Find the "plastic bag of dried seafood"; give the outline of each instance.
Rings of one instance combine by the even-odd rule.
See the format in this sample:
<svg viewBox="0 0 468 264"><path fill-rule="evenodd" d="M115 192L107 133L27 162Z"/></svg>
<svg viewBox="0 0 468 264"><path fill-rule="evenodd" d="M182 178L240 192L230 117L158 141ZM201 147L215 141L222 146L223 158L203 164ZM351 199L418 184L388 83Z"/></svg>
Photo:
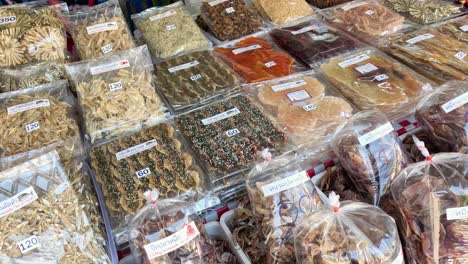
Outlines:
<svg viewBox="0 0 468 264"><path fill-rule="evenodd" d="M156 64L156 82L158 90L167 100L173 109L178 112L185 110L198 104L205 102L233 89L240 81L236 75L222 60L218 58L210 50L198 51L186 55L182 55Z"/></svg>
<svg viewBox="0 0 468 264"><path fill-rule="evenodd" d="M279 25L289 22L295 21L314 14L314 12L310 5L309 6L305 0L278 0L274 1L268 0L252 0L253 3L262 16L264 17L274 24Z"/></svg>
<svg viewBox="0 0 468 264"><path fill-rule="evenodd" d="M314 212L303 220L296 229L295 240L296 263L323 263L332 264L351 263L374 264L404 264L403 252L395 222L391 217L375 206L359 202L339 201L339 196L332 192L329 196L324 198L326 205Z"/></svg>
<svg viewBox="0 0 468 264"><path fill-rule="evenodd" d="M331 88L331 85L320 79L313 71L307 72L250 85L245 89L248 94L262 105L264 110L282 127L292 141L298 145L307 144L311 144L312 141L321 142L329 138L338 127L343 124L353 113L353 107L340 95Z"/></svg>
<svg viewBox="0 0 468 264"><path fill-rule="evenodd" d="M23 67L7 69L0 69L0 93L2 93L24 89L33 87L49 83L56 81L65 79L65 72L63 66L58 64L54 62L45 62L41 63L29 65Z"/></svg>
<svg viewBox="0 0 468 264"><path fill-rule="evenodd" d="M0 67L9 67L31 63L46 61L55 61L63 63L66 58L66 52L67 48L65 27L59 17L59 13L67 13L66 3L53 6L47 6L47 1L40 1L30 3L0 7Z"/></svg>
<svg viewBox="0 0 468 264"><path fill-rule="evenodd" d="M182 2L178 2L164 7L156 7L148 9L138 14L133 15L132 19L139 31L140 31L145 42L148 46L151 53L156 59L164 60L182 53L189 53L198 50L203 50L208 48L212 45L205 37L188 12Z"/></svg>
<svg viewBox="0 0 468 264"><path fill-rule="evenodd" d="M438 152L459 152L468 151L468 81L453 81L439 87L432 93L419 102L416 112L416 116L421 125L425 126L429 131L430 141L431 145L435 145Z"/></svg>
<svg viewBox="0 0 468 264"><path fill-rule="evenodd" d="M391 182L408 163L407 153L404 150L391 124L384 115L384 114L376 110L360 112L351 117L343 128L338 133L334 135L333 144L333 148L341 164L346 170L352 181L361 194L365 198L368 203L378 205L381 197L388 192Z"/></svg>
<svg viewBox="0 0 468 264"><path fill-rule="evenodd" d="M86 9L82 9L75 11L69 15L63 17L67 26L73 38L78 54L82 60L96 58L121 52L136 47L118 0L111 0L104 3Z"/></svg>
<svg viewBox="0 0 468 264"><path fill-rule="evenodd" d="M56 152L50 152L41 156L4 171L0 172L0 202L2 210L0 210L0 234L2 243L0 243L0 263L110 263L105 251L96 238L86 213L82 210L75 193L71 187Z"/></svg>
<svg viewBox="0 0 468 264"><path fill-rule="evenodd" d="M431 156L425 147L423 142L415 139L426 160L421 162L411 164L398 175L391 186L391 192L401 216L396 218L402 237L408 264L451 263L467 263L468 255L466 248L468 241L468 210L467 204L468 198L468 155L460 153L442 153Z"/></svg>
<svg viewBox="0 0 468 264"><path fill-rule="evenodd" d="M159 191L155 190L145 192L145 197L147 205L138 212L130 222L128 231L131 250L133 255L137 258L144 264L169 263L204 263L204 257L203 238L204 228L192 215L195 213L191 207L191 203L183 200L175 199L168 199L158 200Z"/></svg>
<svg viewBox="0 0 468 264"><path fill-rule="evenodd" d="M146 46L142 46L130 50L100 58L66 65L65 68L75 85L84 121L87 138L93 143L108 139L152 125L164 119L164 108L160 99L155 92L153 85L153 65L148 50Z"/></svg>
<svg viewBox="0 0 468 264"><path fill-rule="evenodd" d="M300 159L297 155L292 154L279 157L267 162L258 164L252 170L249 175L246 185L252 209L253 214L264 238L266 238L266 247L268 263L293 263L295 259L294 248L294 232L297 225L303 218L315 210L320 206L321 202L314 185L310 179L307 171L301 168Z"/></svg>

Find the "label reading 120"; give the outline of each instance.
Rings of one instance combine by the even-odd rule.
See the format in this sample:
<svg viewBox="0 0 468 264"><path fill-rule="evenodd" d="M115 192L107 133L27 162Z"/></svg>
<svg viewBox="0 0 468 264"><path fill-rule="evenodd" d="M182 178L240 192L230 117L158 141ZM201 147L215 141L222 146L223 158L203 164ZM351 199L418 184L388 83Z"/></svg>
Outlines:
<svg viewBox="0 0 468 264"><path fill-rule="evenodd" d="M41 246L38 239L35 235L33 235L17 243L20 249L22 254L24 254L36 248L38 248Z"/></svg>
<svg viewBox="0 0 468 264"><path fill-rule="evenodd" d="M36 122L29 124L25 126L26 132L28 132L28 133L35 130L40 129L40 125L39 122Z"/></svg>
<svg viewBox="0 0 468 264"><path fill-rule="evenodd" d="M232 137L241 133L240 132L238 129L231 129L227 131L226 130L226 134L228 137Z"/></svg>
<svg viewBox="0 0 468 264"><path fill-rule="evenodd" d="M110 91L114 91L119 90L123 88L123 86L121 82L115 82L117 83L112 83L108 85L110 90Z"/></svg>
<svg viewBox="0 0 468 264"><path fill-rule="evenodd" d="M136 172L137 177L140 178L145 177L151 174L151 170L149 168L145 168Z"/></svg>

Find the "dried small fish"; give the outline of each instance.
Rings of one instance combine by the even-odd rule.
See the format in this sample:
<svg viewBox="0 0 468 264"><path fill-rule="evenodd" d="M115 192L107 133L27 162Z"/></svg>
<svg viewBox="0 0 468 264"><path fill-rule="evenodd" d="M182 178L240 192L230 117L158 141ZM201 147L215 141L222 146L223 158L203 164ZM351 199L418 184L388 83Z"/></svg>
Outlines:
<svg viewBox="0 0 468 264"><path fill-rule="evenodd" d="M65 79L65 72L62 65L51 62L38 63L40 64L29 65L24 67L12 69L0 69L0 93L8 92L13 91L29 88L49 83L56 81Z"/></svg>

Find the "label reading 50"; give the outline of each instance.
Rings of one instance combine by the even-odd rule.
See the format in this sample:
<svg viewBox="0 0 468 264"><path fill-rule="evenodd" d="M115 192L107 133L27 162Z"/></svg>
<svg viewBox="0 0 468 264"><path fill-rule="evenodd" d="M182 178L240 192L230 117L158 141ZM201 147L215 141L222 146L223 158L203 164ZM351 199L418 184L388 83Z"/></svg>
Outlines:
<svg viewBox="0 0 468 264"><path fill-rule="evenodd" d="M140 178L145 177L151 174L151 170L149 168L145 168L136 172L137 177Z"/></svg>
<svg viewBox="0 0 468 264"><path fill-rule="evenodd" d="M35 130L40 129L40 125L39 122L36 122L29 124L25 126L26 132L28 132L28 133Z"/></svg>
<svg viewBox="0 0 468 264"><path fill-rule="evenodd" d="M33 235L17 243L22 253L24 254L32 250L40 247L41 246L38 239L35 235Z"/></svg>
<svg viewBox="0 0 468 264"><path fill-rule="evenodd" d="M229 137L236 136L234 135L240 134L240 131L237 129L231 129L226 131L226 135Z"/></svg>

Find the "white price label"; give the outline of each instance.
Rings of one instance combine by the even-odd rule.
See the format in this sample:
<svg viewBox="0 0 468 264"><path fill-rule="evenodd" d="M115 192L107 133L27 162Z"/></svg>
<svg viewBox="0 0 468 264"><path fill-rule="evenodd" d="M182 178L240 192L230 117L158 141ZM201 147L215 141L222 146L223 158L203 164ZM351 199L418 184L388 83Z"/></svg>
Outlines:
<svg viewBox="0 0 468 264"><path fill-rule="evenodd" d="M230 14L231 13L235 12L235 9L232 7L227 8L225 9L226 13Z"/></svg>
<svg viewBox="0 0 468 264"><path fill-rule="evenodd" d="M202 119L201 121L205 126L219 121L225 119L238 115L240 112L237 108L233 108L229 110L213 116L208 118Z"/></svg>
<svg viewBox="0 0 468 264"><path fill-rule="evenodd" d="M453 208L449 208L446 210L447 216L447 220L455 220L468 219L468 206L466 206L464 207Z"/></svg>
<svg viewBox="0 0 468 264"><path fill-rule="evenodd" d="M371 15L375 14L375 11L372 10L368 10L364 12L365 14L370 16Z"/></svg>
<svg viewBox="0 0 468 264"><path fill-rule="evenodd" d="M198 79L202 78L202 75L201 74L197 74L195 75L190 77L191 80L194 81L198 80Z"/></svg>
<svg viewBox="0 0 468 264"><path fill-rule="evenodd" d="M22 254L24 254L32 250L40 247L41 245L38 239L35 235L33 235L17 243L18 247L19 247Z"/></svg>
<svg viewBox="0 0 468 264"><path fill-rule="evenodd" d="M428 33L426 34L420 35L416 37L407 40L405 41L409 44L414 44L421 41L429 39L434 37L434 35Z"/></svg>
<svg viewBox="0 0 468 264"><path fill-rule="evenodd" d="M264 195L264 197L267 197L281 192L295 187L306 182L310 180L308 176L306 171L302 171L300 172L295 174L291 176L289 176L285 178L262 186L262 191Z"/></svg>
<svg viewBox="0 0 468 264"><path fill-rule="evenodd" d="M5 17L0 17L0 25L6 24L15 23L17 18L15 17L17 16L9 16Z"/></svg>
<svg viewBox="0 0 468 264"><path fill-rule="evenodd" d="M463 94L462 94L443 104L441 107L444 111L444 112L448 113L468 103L468 92L467 92Z"/></svg>
<svg viewBox="0 0 468 264"><path fill-rule="evenodd" d="M137 171L136 174L138 178L142 178L147 176L151 174L151 172L150 168L144 168L144 169Z"/></svg>
<svg viewBox="0 0 468 264"><path fill-rule="evenodd" d="M362 55L355 56L345 60L337 64L342 68L345 68L349 66L353 65L357 63L362 62L371 58L366 54L362 54Z"/></svg>
<svg viewBox="0 0 468 264"><path fill-rule="evenodd" d="M300 91L291 92L293 93L288 93L287 96L291 102L301 101L306 99L310 98L310 95L306 92L308 91L302 90L298 90Z"/></svg>
<svg viewBox="0 0 468 264"><path fill-rule="evenodd" d="M208 3L210 6L214 6L228 1L229 0L214 0L216 1L212 1Z"/></svg>
<svg viewBox="0 0 468 264"><path fill-rule="evenodd" d="M278 65L273 61L271 61L266 63L265 62L265 66L268 68Z"/></svg>
<svg viewBox="0 0 468 264"><path fill-rule="evenodd" d="M119 90L123 88L123 86L121 82L115 82L117 83L112 83L108 84L108 86L110 90L110 91L114 91Z"/></svg>
<svg viewBox="0 0 468 264"><path fill-rule="evenodd" d="M200 234L193 220L190 224L186 225L178 231L162 239L153 242L144 246L145 252L147 253L148 259L152 260L153 259L165 255L178 249L197 237Z"/></svg>
<svg viewBox="0 0 468 264"><path fill-rule="evenodd" d="M457 59L461 60L465 60L464 59L467 54L465 52L461 51L459 52L454 55Z"/></svg>
<svg viewBox="0 0 468 264"><path fill-rule="evenodd" d="M50 107L50 101L47 99L39 99L41 100L37 100L26 103L21 104L10 107L7 108L7 114L10 115L11 115L29 110L44 107Z"/></svg>
<svg viewBox="0 0 468 264"><path fill-rule="evenodd" d="M373 71L378 70L378 69L379 68L374 65L370 63L369 63L362 65L355 68L358 71L362 74L365 74Z"/></svg>
<svg viewBox="0 0 468 264"><path fill-rule="evenodd" d="M468 30L468 25L464 25L460 27L461 30L465 32L467 32Z"/></svg>
<svg viewBox="0 0 468 264"><path fill-rule="evenodd" d="M29 124L25 126L26 132L28 132L28 133L32 131L40 129L40 125L39 122L36 122Z"/></svg>
<svg viewBox="0 0 468 264"><path fill-rule="evenodd" d="M150 21L154 21L162 19L176 14L176 11L174 10L170 10L165 12L164 13L152 16L148 19L150 19Z"/></svg>
<svg viewBox="0 0 468 264"><path fill-rule="evenodd" d="M122 60L116 62L108 63L92 67L90 67L90 71L91 75L95 75L103 73L120 69L126 68L130 66L130 64L128 60Z"/></svg>
<svg viewBox="0 0 468 264"><path fill-rule="evenodd" d="M152 148L158 145L157 141L158 140L154 139L146 142L129 148L119 152L115 153L117 160L120 160L131 156L141 152Z"/></svg>
<svg viewBox="0 0 468 264"><path fill-rule="evenodd" d="M303 106L303 108L305 111L309 111L314 110L317 108L315 104L308 104L310 105Z"/></svg>
<svg viewBox="0 0 468 264"><path fill-rule="evenodd" d="M394 129L390 122L387 122L387 123L363 135L359 137L358 138L359 141L361 146L365 146L389 134L393 132L395 130Z"/></svg>
<svg viewBox="0 0 468 264"><path fill-rule="evenodd" d="M112 44L108 44L108 45L103 46L101 49L104 54L106 54L112 51L113 49Z"/></svg>
<svg viewBox="0 0 468 264"><path fill-rule="evenodd" d="M102 23L91 26L86 27L86 28L88 35L94 34L102 32L116 30L118 29L118 25L117 22L109 22L105 23Z"/></svg>
<svg viewBox="0 0 468 264"><path fill-rule="evenodd" d="M176 26L173 24L169 25L166 25L166 29L169 31L176 29Z"/></svg>
<svg viewBox="0 0 468 264"><path fill-rule="evenodd" d="M289 89L300 87L307 84L306 83L304 80L297 80L299 81L290 82L277 85L275 85L271 87L273 91L277 92Z"/></svg>
<svg viewBox="0 0 468 264"><path fill-rule="evenodd" d="M378 81L382 81L388 79L389 77L385 74L380 74L382 75L378 75L373 78Z"/></svg>
<svg viewBox="0 0 468 264"><path fill-rule="evenodd" d="M347 11L354 8L368 4L365 2L358 2L356 3L350 3L342 7L343 10L346 11Z"/></svg>
<svg viewBox="0 0 468 264"><path fill-rule="evenodd" d="M238 129L231 129L229 130L228 130L225 132L228 137L232 137L241 133L240 132Z"/></svg>
<svg viewBox="0 0 468 264"><path fill-rule="evenodd" d="M240 54L244 52L261 48L261 46L257 44L249 46L248 47L240 48L232 50L232 53L236 55Z"/></svg>
<svg viewBox="0 0 468 264"><path fill-rule="evenodd" d="M196 60L191 62L179 65L168 69L169 72L172 73L182 70L183 70L199 65L199 62Z"/></svg>
<svg viewBox="0 0 468 264"><path fill-rule="evenodd" d="M34 201L38 198L37 194L32 186L31 186L11 197L7 199L0 202L0 218L8 215L26 206Z"/></svg>
<svg viewBox="0 0 468 264"><path fill-rule="evenodd" d="M313 26L308 26L296 31L292 31L290 32L294 35L302 34L310 31L313 30L317 29L319 27L316 25L311 25Z"/></svg>

